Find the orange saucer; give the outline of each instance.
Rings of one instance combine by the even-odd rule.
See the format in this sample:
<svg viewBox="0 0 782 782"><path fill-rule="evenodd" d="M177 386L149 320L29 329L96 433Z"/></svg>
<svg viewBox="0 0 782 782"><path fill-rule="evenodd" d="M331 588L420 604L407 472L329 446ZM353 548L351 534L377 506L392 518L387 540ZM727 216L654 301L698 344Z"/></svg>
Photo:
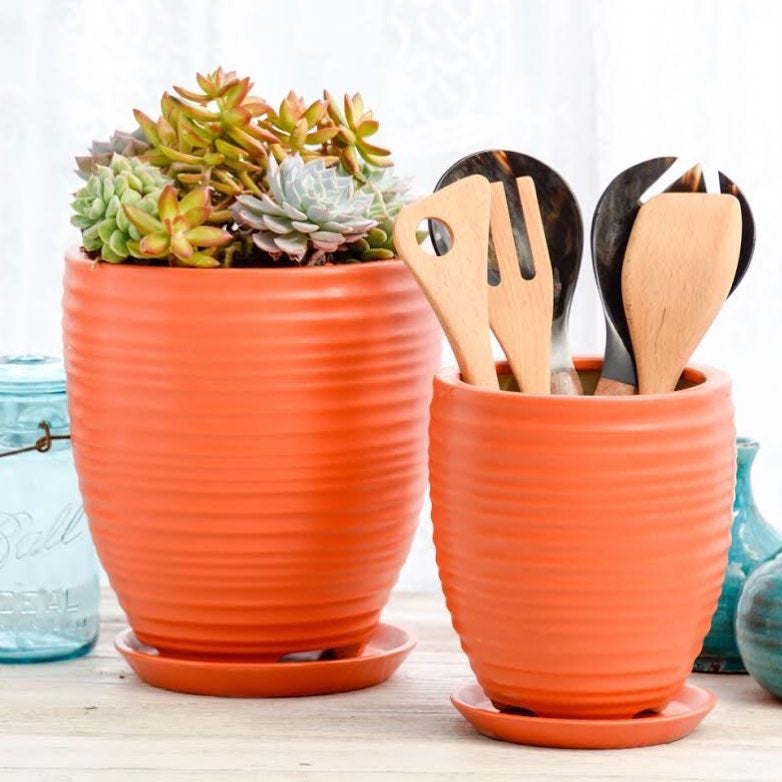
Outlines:
<svg viewBox="0 0 782 782"><path fill-rule="evenodd" d="M379 624L362 653L355 658L315 660L298 660L271 662L231 661L191 659L164 655L157 650L138 641L129 627L115 638L115 646L142 680L153 686L181 692L204 695L243 697L277 697L319 695L356 690L373 686L387 680L415 646L416 640L413 634L401 628L387 624Z"/></svg>
<svg viewBox="0 0 782 782"><path fill-rule="evenodd" d="M579 719L545 718L530 715L500 712L495 708L476 682L457 689L451 696L452 705L480 732L488 737L521 744L574 749L614 749L646 746L667 743L680 739L694 730L715 705L716 699L711 691L687 683L661 712L644 714L630 719Z"/></svg>

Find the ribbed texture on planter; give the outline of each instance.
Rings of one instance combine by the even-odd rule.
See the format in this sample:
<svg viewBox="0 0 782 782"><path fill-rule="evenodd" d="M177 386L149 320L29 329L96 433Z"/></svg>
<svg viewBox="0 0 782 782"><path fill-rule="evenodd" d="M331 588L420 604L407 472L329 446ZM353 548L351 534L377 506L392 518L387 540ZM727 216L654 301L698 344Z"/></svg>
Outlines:
<svg viewBox="0 0 782 782"><path fill-rule="evenodd" d="M277 656L294 651L350 646L368 639L407 553L425 489L426 429L432 377L439 356L440 332L422 294L401 261L304 269L200 270L94 265L71 251L65 276L64 335L74 452L86 510L102 561L139 641L182 654Z"/></svg>
<svg viewBox="0 0 782 782"><path fill-rule="evenodd" d="M436 378L430 430L430 477L436 551L441 580L455 628L481 686L494 702L550 716L589 717L627 716L664 705L682 685L700 649L720 592L729 542L734 480L734 434L729 378L718 371L704 370L705 383L685 391L651 397L538 397L477 389L462 383L454 373L443 372ZM598 369L598 361L580 361L579 369ZM704 379L699 371L687 370L689 380Z"/></svg>

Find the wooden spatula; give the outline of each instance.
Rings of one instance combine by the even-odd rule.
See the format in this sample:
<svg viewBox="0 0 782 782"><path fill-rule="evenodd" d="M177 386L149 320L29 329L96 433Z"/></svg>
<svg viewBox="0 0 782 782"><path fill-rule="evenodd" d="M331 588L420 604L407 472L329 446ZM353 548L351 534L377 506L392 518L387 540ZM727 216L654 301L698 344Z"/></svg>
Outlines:
<svg viewBox="0 0 782 782"><path fill-rule="evenodd" d="M398 253L408 266L426 295L439 319L454 352L464 380L471 384L497 389L499 385L491 350L488 309L487 274L491 192L488 180L479 174L462 179L430 196L402 208L395 221L394 243ZM418 244L416 228L425 219L437 219L446 226L451 235L451 250L439 257L424 251Z"/></svg>
<svg viewBox="0 0 782 782"><path fill-rule="evenodd" d="M571 303L579 275L583 241L583 227L579 208L571 189L558 173L545 164L528 155L509 150L493 149L470 154L455 162L441 177L435 189L439 190L466 176L478 174L484 176L491 182L503 182L519 261L525 279L532 277L533 265L516 178L531 176L534 182L548 245L554 281L551 344L551 394L583 394L583 389L571 357L568 341L568 322ZM449 248L449 239L434 223L429 226L435 252L443 255ZM499 277L499 266L493 241L489 243L488 282L493 286ZM490 320L492 307L490 298Z"/></svg>
<svg viewBox="0 0 782 782"><path fill-rule="evenodd" d="M686 364L727 298L736 273L741 243L742 221L739 201L733 195L696 193L664 193L649 200L640 209L633 225L624 258L622 273L622 295L636 363L640 394L673 392Z"/></svg>
<svg viewBox="0 0 782 782"><path fill-rule="evenodd" d="M553 306L552 269L533 178L527 176L516 179L523 215L523 227L517 224L516 241L507 201L503 182L491 183L491 233L498 264L500 279L498 285L489 285L489 318L491 327L502 347L521 391L538 394L549 394L551 389L550 355ZM519 254L528 252L515 244L525 240L524 227L526 227L526 240L534 268L534 278L528 279L523 278L519 262Z"/></svg>

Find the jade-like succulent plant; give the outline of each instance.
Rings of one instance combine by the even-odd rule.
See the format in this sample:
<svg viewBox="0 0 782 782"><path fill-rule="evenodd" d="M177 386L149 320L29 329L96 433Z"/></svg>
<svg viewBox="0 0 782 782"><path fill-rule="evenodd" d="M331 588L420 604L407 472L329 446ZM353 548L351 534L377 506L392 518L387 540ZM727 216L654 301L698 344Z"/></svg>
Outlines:
<svg viewBox="0 0 782 782"><path fill-rule="evenodd" d="M338 156L343 167L353 176L361 181L364 177L362 169L365 164L379 169L392 166L389 150L372 144L366 140L378 131L379 123L373 119L372 111L364 112L363 99L358 92L351 98L345 94L343 103L344 113L340 112L336 100L325 90L324 96L328 104L328 115L339 131L330 142L330 150Z"/></svg>
<svg viewBox="0 0 782 782"><path fill-rule="evenodd" d="M158 198L166 181L159 168L141 163L138 159L114 154L109 166L97 165L96 170L81 190L76 193L72 206L75 213L71 219L72 224L81 229L83 243L86 250L99 253L102 260L115 263L122 262L130 255L138 256L131 250L132 241L141 239L141 235L129 220L123 207L132 206L139 212L153 218L157 213Z"/></svg>
<svg viewBox="0 0 782 782"><path fill-rule="evenodd" d="M271 149L276 159L280 162L289 155L299 154L305 162L319 157L328 165L337 162L337 158L328 154L324 145L340 132L337 126L322 126L321 122L327 115L327 101L318 100L308 105L291 90L280 105L278 112L268 111L265 119L259 123L278 139L278 143L272 144Z"/></svg>
<svg viewBox="0 0 782 782"><path fill-rule="evenodd" d="M278 143L278 137L256 122L256 118L267 113L271 109L263 100L249 95L253 83L247 78L239 79L234 72L226 73L220 68L205 77L199 73L196 77L202 92L194 92L181 87L174 87L180 98L165 92L161 101L162 116L155 122L139 110L135 110L135 116L153 149L144 155L144 159L159 166L185 190L209 185L218 198L212 218L212 222L229 222L231 217L227 207L236 196L249 192L261 195L258 181L263 175L270 145Z"/></svg>
<svg viewBox="0 0 782 782"><path fill-rule="evenodd" d="M309 265L319 263L327 253L335 253L362 238L376 225L376 221L365 215L373 200L371 193L356 193L353 179L348 176L341 176L334 167L328 168L322 160L318 159L305 163L298 154L285 158L279 166L272 157L269 162L268 181L270 192L257 198L253 196L240 196L232 210L235 220L240 226L250 229L253 241L260 249L277 259L284 253L292 259Z"/></svg>
<svg viewBox="0 0 782 782"><path fill-rule="evenodd" d="M205 187L192 190L179 202L174 186L168 185L161 191L158 203L158 218L132 205L125 205L124 210L131 224L142 236L139 242L130 242L134 256L150 258L167 258L171 264L207 268L219 266L220 262L213 256L216 249L230 242L233 238L231 234L217 227L203 225L210 217L211 210L209 189Z"/></svg>

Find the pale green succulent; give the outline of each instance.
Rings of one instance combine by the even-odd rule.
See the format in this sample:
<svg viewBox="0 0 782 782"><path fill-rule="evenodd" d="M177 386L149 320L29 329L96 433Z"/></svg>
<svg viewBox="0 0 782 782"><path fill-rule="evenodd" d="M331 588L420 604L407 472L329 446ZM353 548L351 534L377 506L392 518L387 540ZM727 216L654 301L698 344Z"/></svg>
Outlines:
<svg viewBox="0 0 782 782"><path fill-rule="evenodd" d="M242 227L251 229L253 242L261 249L277 259L283 254L300 263L315 264L322 261L327 253L336 253L366 236L378 222L367 215L374 197L372 193L356 191L353 177L340 175L334 167L327 167L321 158L305 163L299 154L286 157L280 165L270 156L267 180L269 191L258 198L248 195L239 196L232 208L234 219Z"/></svg>
<svg viewBox="0 0 782 782"><path fill-rule="evenodd" d="M84 248L91 252L100 251L100 259L115 263L123 262L132 253L127 243L132 240L138 242L143 236L128 218L122 206L132 205L153 216L158 216L158 199L162 188L167 182L158 168L115 153L108 166L98 165L84 187L76 193L72 207L75 213L71 219L71 223L81 229Z"/></svg>
<svg viewBox="0 0 782 782"><path fill-rule="evenodd" d="M350 246L349 250L354 260L364 261L389 259L397 256L393 243L393 228L395 220L402 207L412 199L409 193L411 179L397 177L388 169L371 169L367 166L362 173L365 183L358 192L371 195L372 199L365 216L375 221L376 225L368 231L366 236L360 239Z"/></svg>
<svg viewBox="0 0 782 782"><path fill-rule="evenodd" d="M368 214L374 216L385 214L390 210L394 210L394 214L398 213L402 206L412 200L410 193L412 177L397 177L391 169L372 169L366 166L361 173L365 182L360 189L361 192L372 193L374 197Z"/></svg>

